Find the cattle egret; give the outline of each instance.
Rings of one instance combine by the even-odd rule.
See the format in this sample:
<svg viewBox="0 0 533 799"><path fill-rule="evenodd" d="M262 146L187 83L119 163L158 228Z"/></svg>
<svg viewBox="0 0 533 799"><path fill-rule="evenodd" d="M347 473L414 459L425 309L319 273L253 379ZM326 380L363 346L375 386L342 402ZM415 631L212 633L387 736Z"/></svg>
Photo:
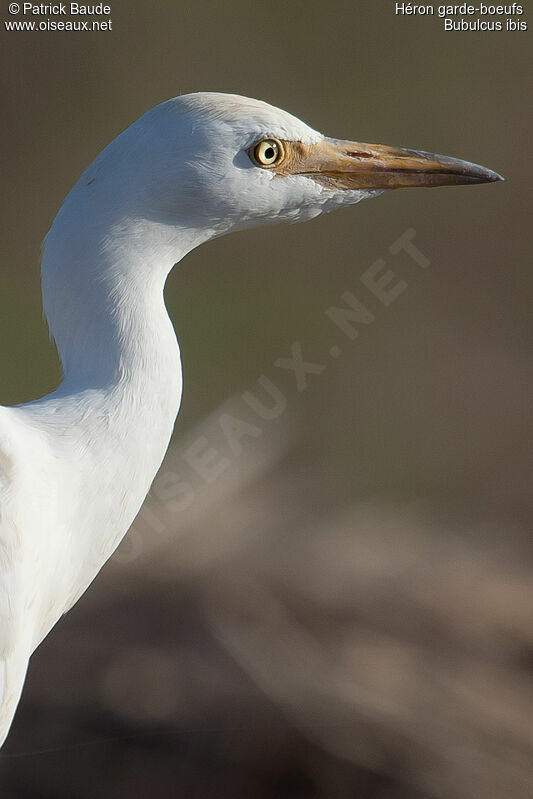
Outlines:
<svg viewBox="0 0 533 799"><path fill-rule="evenodd" d="M475 184L500 180L497 173L468 162L424 152L327 138L291 115L261 101L220 93L196 93L171 99L150 110L106 147L72 188L46 237L42 257L42 286L44 309L64 370L60 388L44 398L15 407L0 407L0 744L5 740L22 690L29 657L57 621L79 599L128 530L140 508L167 449L180 402L182 383L178 344L164 304L164 283L173 265L201 243L235 230L274 223L303 221L395 188Z"/></svg>

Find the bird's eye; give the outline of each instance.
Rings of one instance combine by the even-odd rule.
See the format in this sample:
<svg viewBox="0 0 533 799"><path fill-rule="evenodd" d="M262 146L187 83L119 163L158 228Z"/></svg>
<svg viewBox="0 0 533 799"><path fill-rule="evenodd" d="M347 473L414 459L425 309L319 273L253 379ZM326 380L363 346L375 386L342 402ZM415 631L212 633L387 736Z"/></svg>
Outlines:
<svg viewBox="0 0 533 799"><path fill-rule="evenodd" d="M269 138L256 143L251 149L250 153L254 162L259 166L268 168L275 166L283 160L284 156L284 149L282 143L278 140Z"/></svg>

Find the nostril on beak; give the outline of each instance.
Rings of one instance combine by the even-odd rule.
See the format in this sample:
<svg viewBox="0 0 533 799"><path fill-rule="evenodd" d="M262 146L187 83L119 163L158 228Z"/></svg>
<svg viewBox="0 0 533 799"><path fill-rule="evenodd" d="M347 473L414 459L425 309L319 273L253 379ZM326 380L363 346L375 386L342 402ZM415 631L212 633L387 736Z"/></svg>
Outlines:
<svg viewBox="0 0 533 799"><path fill-rule="evenodd" d="M373 157L371 153L363 152L352 151L348 151L346 154L347 156L355 158L369 158Z"/></svg>

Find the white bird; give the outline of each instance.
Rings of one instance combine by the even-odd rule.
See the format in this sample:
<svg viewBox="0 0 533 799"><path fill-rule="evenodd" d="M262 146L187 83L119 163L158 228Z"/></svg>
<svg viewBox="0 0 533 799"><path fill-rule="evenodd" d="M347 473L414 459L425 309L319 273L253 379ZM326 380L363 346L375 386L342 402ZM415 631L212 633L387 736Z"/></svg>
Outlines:
<svg viewBox="0 0 533 799"><path fill-rule="evenodd" d="M105 148L72 188L46 237L42 257L43 307L62 362L64 379L58 389L47 397L15 407L0 407L0 744L5 740L21 693L30 655L62 615L79 599L126 533L139 510L167 449L180 402L182 386L179 349L163 298L164 284L173 265L201 243L235 230L272 223L301 221L398 187L470 184L499 180L497 173L464 161L420 152L327 138L288 113L260 101L219 93L196 93L168 100L146 113Z"/></svg>

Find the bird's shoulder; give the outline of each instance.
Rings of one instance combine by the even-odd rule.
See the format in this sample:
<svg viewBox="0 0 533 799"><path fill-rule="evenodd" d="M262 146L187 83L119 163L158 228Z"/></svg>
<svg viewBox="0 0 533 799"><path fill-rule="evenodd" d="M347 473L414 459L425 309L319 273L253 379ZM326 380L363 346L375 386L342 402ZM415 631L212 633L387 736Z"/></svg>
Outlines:
<svg viewBox="0 0 533 799"><path fill-rule="evenodd" d="M21 589L24 583L24 542L22 532L22 526L18 511L23 501L18 476L21 460L17 438L17 423L11 413L11 409L0 406L0 660L8 656L13 650L17 636L17 624L20 617L24 600Z"/></svg>
<svg viewBox="0 0 533 799"><path fill-rule="evenodd" d="M45 435L32 423L32 419L22 406L8 407L0 406L0 574L4 555L15 556L16 548L32 550L35 543L34 538L43 521L42 515L48 504L47 497L51 492L50 474L52 470L52 461L49 444ZM24 529L24 538L20 534L20 529Z"/></svg>
<svg viewBox="0 0 533 799"><path fill-rule="evenodd" d="M5 547L5 540L9 525L10 512L16 500L18 484L18 474L23 460L21 451L21 437L17 435L18 423L15 416L11 413L12 409L0 406L0 547ZM2 553L0 549L0 567L2 560Z"/></svg>
<svg viewBox="0 0 533 799"><path fill-rule="evenodd" d="M53 596L42 597L43 582L55 591L55 582L50 583L50 573L55 574L55 558L61 556L57 549L57 509L59 505L57 490L57 459L42 421L41 408L31 405L10 407L0 406L0 661L10 653L17 640L27 633L28 620L32 619L32 627L39 626L48 611L48 604L55 602ZM56 620L59 614L54 610ZM32 632L38 636L38 629Z"/></svg>
<svg viewBox="0 0 533 799"><path fill-rule="evenodd" d="M11 469L13 452L13 426L9 417L9 409L0 405L0 479L7 476L11 473Z"/></svg>
<svg viewBox="0 0 533 799"><path fill-rule="evenodd" d="M10 487L14 488L14 483L23 482L25 477L30 477L36 463L46 463L48 446L45 438L31 421L31 417L26 410L27 406L0 406L0 493Z"/></svg>
<svg viewBox="0 0 533 799"><path fill-rule="evenodd" d="M6 505L15 501L18 488L22 489L25 476L29 475L29 468L38 454L32 445L34 441L31 431L25 423L19 408L0 406L0 508L2 512L0 519L0 532L2 528L2 519L5 514Z"/></svg>

